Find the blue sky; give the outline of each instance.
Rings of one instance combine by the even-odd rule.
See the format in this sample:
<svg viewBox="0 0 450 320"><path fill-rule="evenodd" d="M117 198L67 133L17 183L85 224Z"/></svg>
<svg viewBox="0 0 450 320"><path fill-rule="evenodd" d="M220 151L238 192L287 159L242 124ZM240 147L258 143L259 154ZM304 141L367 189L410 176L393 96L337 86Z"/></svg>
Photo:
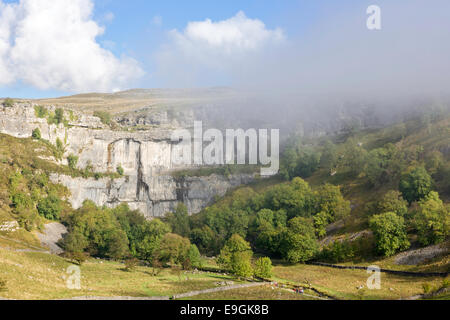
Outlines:
<svg viewBox="0 0 450 320"><path fill-rule="evenodd" d="M325 64L340 64L331 58L335 50L348 49L366 39L369 44L378 42L385 49L397 41L386 37L383 43L379 37L388 33L370 34L365 30L366 10L375 1L357 0L302 0L264 1L250 0L212 1L84 0L0 0L0 22L7 26L8 32L0 33L0 96L23 97L31 98L57 96L88 91L110 91L138 87L201 86L233 85L236 78L267 66L270 52L278 50L272 56L273 62L287 58L279 53L290 49L293 53L289 59L296 59L295 55L316 56L319 48L328 53ZM396 1L396 8L390 1L378 0L384 10L383 23L397 25L396 31L404 32L404 25L396 22L406 21L408 12L414 14L424 11L420 7L420 1ZM445 8L435 8L426 19L445 20ZM236 30L242 33L241 37L235 37ZM367 53L361 46L355 50ZM436 0L441 6L445 1ZM253 61L265 61L258 65ZM416 7L408 5L415 2Z"/></svg>
<svg viewBox="0 0 450 320"><path fill-rule="evenodd" d="M136 59L146 74L138 81L133 83L134 86L145 87L160 87L166 85L153 76L157 63L153 57L158 48L166 41L168 31L175 29L182 31L190 21L202 21L208 18L214 21L227 20L242 10L248 18L261 20L268 29L281 28L287 37L294 37L305 32L328 12L336 8L334 1L258 1L254 0L238 1L163 1L133 0L129 1L117 0L94 0L93 20L104 28L104 33L96 38L97 42L103 47L119 57L123 55ZM41 97L65 95L71 93L69 90L62 90L58 88L37 88L21 78L8 85L0 85L0 96L27 97ZM4 0L5 4L14 4L20 1ZM226 81L218 80L216 85L227 85ZM350 6L356 1L346 1L345 6ZM204 85L215 85L213 81Z"/></svg>

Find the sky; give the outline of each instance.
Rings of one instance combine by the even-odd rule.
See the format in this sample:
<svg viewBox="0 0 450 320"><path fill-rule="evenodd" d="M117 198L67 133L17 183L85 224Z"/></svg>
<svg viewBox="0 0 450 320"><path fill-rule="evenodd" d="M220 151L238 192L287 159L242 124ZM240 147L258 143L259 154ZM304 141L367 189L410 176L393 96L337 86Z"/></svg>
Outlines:
<svg viewBox="0 0 450 320"><path fill-rule="evenodd" d="M0 0L0 97L41 98L88 92L111 92L133 88L236 86L267 88L288 88L310 92L380 92L386 89L399 91L422 90L446 90L442 84L449 81L450 4L443 0L427 2L418 0L343 0L225 1L71 0ZM374 3L381 8L382 30L369 30L366 25L368 7Z"/></svg>

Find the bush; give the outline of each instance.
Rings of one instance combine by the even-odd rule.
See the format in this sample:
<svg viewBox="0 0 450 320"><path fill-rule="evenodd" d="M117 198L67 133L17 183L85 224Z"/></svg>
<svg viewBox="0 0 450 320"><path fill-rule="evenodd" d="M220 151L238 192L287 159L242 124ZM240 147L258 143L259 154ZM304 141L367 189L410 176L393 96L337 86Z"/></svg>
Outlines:
<svg viewBox="0 0 450 320"><path fill-rule="evenodd" d="M49 220L58 220L61 212L62 210L62 203L60 199L56 196L54 195L49 195L48 197L43 199L39 201L37 208L39 214Z"/></svg>
<svg viewBox="0 0 450 320"><path fill-rule="evenodd" d="M2 103L4 107L10 108L14 106L14 102L11 98L7 98L2 102L4 103Z"/></svg>
<svg viewBox="0 0 450 320"><path fill-rule="evenodd" d="M40 106L34 106L35 112L36 117L41 118L45 118L48 114L48 110L43 106L38 105Z"/></svg>
<svg viewBox="0 0 450 320"><path fill-rule="evenodd" d="M347 241L334 241L334 242L324 247L319 255L319 259L331 263L340 263L350 261L355 257L355 251L351 243Z"/></svg>
<svg viewBox="0 0 450 320"><path fill-rule="evenodd" d="M77 156L70 154L72 155L69 155L67 159L69 168L73 170L75 170L77 165L78 159L78 157Z"/></svg>
<svg viewBox="0 0 450 320"><path fill-rule="evenodd" d="M374 234L376 241L376 249L379 254L386 256L391 256L400 251L409 248L410 244L407 238L405 225L403 217L401 217L392 212L376 215L370 219L369 225Z"/></svg>
<svg viewBox="0 0 450 320"><path fill-rule="evenodd" d="M95 111L94 114L94 116L99 118L103 124L108 125L108 126L111 125L111 116L108 112L100 111Z"/></svg>
<svg viewBox="0 0 450 320"><path fill-rule="evenodd" d="M37 128L33 130L32 133L32 138L38 140L42 139L41 138L41 132L39 128Z"/></svg>
<svg viewBox="0 0 450 320"><path fill-rule="evenodd" d="M119 175L122 176L124 175L124 170L122 166L120 165L118 166L117 166L116 170Z"/></svg>
<svg viewBox="0 0 450 320"><path fill-rule="evenodd" d="M134 270L138 265L139 264L139 260L135 258L130 258L126 260L125 261L125 266L124 270L129 272Z"/></svg>
<svg viewBox="0 0 450 320"><path fill-rule="evenodd" d="M0 292L6 291L7 290L6 281L1 279L0 280Z"/></svg>
<svg viewBox="0 0 450 320"><path fill-rule="evenodd" d="M65 252L64 256L72 262L78 264L80 267L87 259L87 255L82 252Z"/></svg>
<svg viewBox="0 0 450 320"><path fill-rule="evenodd" d="M57 124L60 124L64 122L64 113L63 109L59 108L55 110L55 116L54 118Z"/></svg>
<svg viewBox="0 0 450 320"><path fill-rule="evenodd" d="M272 263L270 259L271 258L266 257L257 259L254 265L254 275L259 278L265 279L269 279L273 276L272 267Z"/></svg>

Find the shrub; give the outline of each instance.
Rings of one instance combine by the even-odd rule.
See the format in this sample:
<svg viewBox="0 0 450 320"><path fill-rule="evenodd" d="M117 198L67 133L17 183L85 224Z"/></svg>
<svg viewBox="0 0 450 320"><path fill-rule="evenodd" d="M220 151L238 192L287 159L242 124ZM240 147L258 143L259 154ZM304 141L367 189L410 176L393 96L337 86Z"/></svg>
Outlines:
<svg viewBox="0 0 450 320"><path fill-rule="evenodd" d="M52 220L58 220L61 212L62 210L62 203L60 199L56 196L54 195L49 195L48 197L43 199L39 201L37 208L39 214L47 219Z"/></svg>
<svg viewBox="0 0 450 320"><path fill-rule="evenodd" d="M32 138L38 140L42 139L41 138L41 132L39 128L37 128L33 130L32 133Z"/></svg>
<svg viewBox="0 0 450 320"><path fill-rule="evenodd" d="M129 272L134 270L138 265L139 264L139 260L135 258L130 258L126 260L125 261L125 266L124 270Z"/></svg>
<svg viewBox="0 0 450 320"><path fill-rule="evenodd" d="M99 118L103 124L108 125L108 126L111 125L111 116L108 112L102 111L95 111L94 114L94 116Z"/></svg>
<svg viewBox="0 0 450 320"><path fill-rule="evenodd" d="M119 175L122 176L124 175L124 170L122 166L120 165L118 166L117 166L116 170Z"/></svg>
<svg viewBox="0 0 450 320"><path fill-rule="evenodd" d="M265 279L269 279L273 276L272 267L272 263L270 259L271 258L266 257L257 259L254 265L254 275L259 278Z"/></svg>
<svg viewBox="0 0 450 320"><path fill-rule="evenodd" d="M6 281L1 279L0 280L0 292L6 291L7 289L6 285Z"/></svg>
<svg viewBox="0 0 450 320"><path fill-rule="evenodd" d="M63 109L59 108L55 110L55 116L54 118L57 124L60 124L64 122L64 113Z"/></svg>
<svg viewBox="0 0 450 320"><path fill-rule="evenodd" d="M45 118L48 114L48 110L43 106L39 106L41 105L34 107L36 117L41 118Z"/></svg>
<svg viewBox="0 0 450 320"><path fill-rule="evenodd" d="M64 256L72 262L77 264L80 266L87 260L87 256L85 253L81 252L65 252Z"/></svg>
<svg viewBox="0 0 450 320"><path fill-rule="evenodd" d="M13 107L14 105L14 101L10 98L6 98L3 102L3 106L9 108Z"/></svg>
<svg viewBox="0 0 450 320"><path fill-rule="evenodd" d="M77 164L78 160L78 157L74 155L70 154L72 155L69 155L67 159L69 168L73 170L76 169Z"/></svg>

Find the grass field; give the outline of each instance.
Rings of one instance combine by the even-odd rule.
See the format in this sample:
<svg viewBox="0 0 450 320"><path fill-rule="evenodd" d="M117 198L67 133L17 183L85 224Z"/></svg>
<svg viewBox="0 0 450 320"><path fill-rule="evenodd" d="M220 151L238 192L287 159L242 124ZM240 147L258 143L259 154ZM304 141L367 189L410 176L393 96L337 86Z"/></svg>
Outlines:
<svg viewBox="0 0 450 320"><path fill-rule="evenodd" d="M276 266L274 269L275 277L281 281L287 281L302 284L309 283L323 292L341 299L401 299L424 293L423 288L423 284L428 284L432 287L438 287L442 284L443 278L439 277L429 277L425 278L409 277L381 273L381 290L368 290L366 284L367 280L370 275L364 270L346 270L308 265L296 265L294 266ZM365 289L357 290L362 284Z"/></svg>
<svg viewBox="0 0 450 320"><path fill-rule="evenodd" d="M37 252L18 252L0 248L0 279L5 280L7 290L0 293L1 297L12 299L63 299L82 296L93 296L106 297L121 296L142 297L165 296L216 287L216 282L231 281L237 283L236 279L226 276L209 273L190 274L176 273L168 269L163 270L158 276L153 276L151 267L137 267L134 271L128 272L123 270L124 267L122 263L91 259L81 266L81 290L71 290L66 287L67 269L71 264L61 257Z"/></svg>
<svg viewBox="0 0 450 320"><path fill-rule="evenodd" d="M250 300L316 300L309 295L314 295L314 292L305 291L308 295L309 296L302 295L289 290L282 289L274 287L270 285L264 285L264 286L245 288L236 289L200 295L184 299L182 300L243 300L241 299Z"/></svg>

